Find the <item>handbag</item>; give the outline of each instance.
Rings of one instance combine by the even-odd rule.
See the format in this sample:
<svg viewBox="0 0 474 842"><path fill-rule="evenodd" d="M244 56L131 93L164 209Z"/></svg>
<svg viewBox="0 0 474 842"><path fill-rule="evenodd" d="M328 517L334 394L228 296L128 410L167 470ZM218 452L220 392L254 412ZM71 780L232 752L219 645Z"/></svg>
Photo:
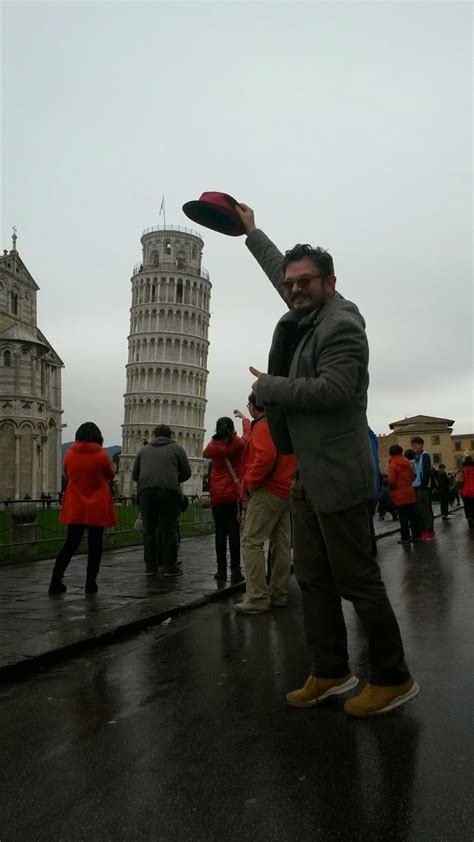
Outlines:
<svg viewBox="0 0 474 842"><path fill-rule="evenodd" d="M142 533L144 532L144 526L142 517L140 513L136 519L134 525L133 529L139 532Z"/></svg>

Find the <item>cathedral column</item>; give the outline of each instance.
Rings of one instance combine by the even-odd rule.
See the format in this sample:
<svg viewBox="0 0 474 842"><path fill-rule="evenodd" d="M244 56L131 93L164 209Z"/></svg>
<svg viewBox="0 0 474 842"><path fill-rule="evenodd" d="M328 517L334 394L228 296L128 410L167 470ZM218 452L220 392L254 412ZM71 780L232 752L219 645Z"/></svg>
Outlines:
<svg viewBox="0 0 474 842"><path fill-rule="evenodd" d="M19 433L15 433L15 499L20 499L20 445L21 433L17 432Z"/></svg>
<svg viewBox="0 0 474 842"><path fill-rule="evenodd" d="M15 391L18 396L20 389L20 367L21 361L19 351L15 355Z"/></svg>
<svg viewBox="0 0 474 842"><path fill-rule="evenodd" d="M46 494L49 492L48 471L48 435L41 436L42 446L42 489Z"/></svg>
<svg viewBox="0 0 474 842"><path fill-rule="evenodd" d="M31 463L32 467L31 488L32 488L31 495L34 501L37 497L37 436L33 434L32 437L32 450Z"/></svg>

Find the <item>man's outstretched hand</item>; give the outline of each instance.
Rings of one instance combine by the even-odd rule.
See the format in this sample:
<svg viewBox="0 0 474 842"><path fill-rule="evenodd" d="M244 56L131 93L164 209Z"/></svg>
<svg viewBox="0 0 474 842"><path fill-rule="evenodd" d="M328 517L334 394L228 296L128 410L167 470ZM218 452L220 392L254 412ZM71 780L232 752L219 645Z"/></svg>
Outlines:
<svg viewBox="0 0 474 842"><path fill-rule="evenodd" d="M235 210L243 224L247 235L250 235L257 227L255 221L254 212L248 205L241 203L235 205Z"/></svg>

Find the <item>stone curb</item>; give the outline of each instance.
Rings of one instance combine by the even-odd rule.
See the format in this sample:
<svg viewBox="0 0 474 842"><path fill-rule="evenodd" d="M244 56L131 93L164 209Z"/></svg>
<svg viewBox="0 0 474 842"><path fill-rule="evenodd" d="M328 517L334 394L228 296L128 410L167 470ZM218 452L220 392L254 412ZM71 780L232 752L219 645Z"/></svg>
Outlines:
<svg viewBox="0 0 474 842"><path fill-rule="evenodd" d="M109 644L129 635L161 623L166 619L175 617L207 604L224 599L231 595L241 592L245 589L245 582L234 585L230 585L211 594L205 595L188 603L163 611L159 611L138 620L130 621L89 638L78 641L21 661L0 667L0 683L8 682L14 679L26 676L46 668L60 661L68 659L100 646ZM399 533L399 525L395 528L376 536L376 541ZM436 514L435 519L442 516Z"/></svg>
<svg viewBox="0 0 474 842"><path fill-rule="evenodd" d="M245 590L245 582L228 586L211 594L205 595L190 602L148 615L137 620L130 621L90 637L23 660L15 663L0 666L0 683L4 683L30 674L46 668L60 661L74 657L94 648L112 643L122 638L152 626L158 625L167 619L182 615L196 608L227 597Z"/></svg>

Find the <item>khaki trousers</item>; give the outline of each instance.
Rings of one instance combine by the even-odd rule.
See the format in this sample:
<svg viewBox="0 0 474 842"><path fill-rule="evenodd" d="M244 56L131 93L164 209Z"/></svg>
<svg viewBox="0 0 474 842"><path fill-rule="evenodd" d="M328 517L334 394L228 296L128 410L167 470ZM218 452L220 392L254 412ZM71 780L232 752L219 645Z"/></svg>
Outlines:
<svg viewBox="0 0 474 842"><path fill-rule="evenodd" d="M243 528L242 545L246 582L247 597L252 601L269 603L269 601L286 603L288 598L288 585L291 563L290 528L289 502L261 487L250 495L245 513ZM268 586L266 579L266 570L264 544L266 540L270 541L271 559L271 579Z"/></svg>

